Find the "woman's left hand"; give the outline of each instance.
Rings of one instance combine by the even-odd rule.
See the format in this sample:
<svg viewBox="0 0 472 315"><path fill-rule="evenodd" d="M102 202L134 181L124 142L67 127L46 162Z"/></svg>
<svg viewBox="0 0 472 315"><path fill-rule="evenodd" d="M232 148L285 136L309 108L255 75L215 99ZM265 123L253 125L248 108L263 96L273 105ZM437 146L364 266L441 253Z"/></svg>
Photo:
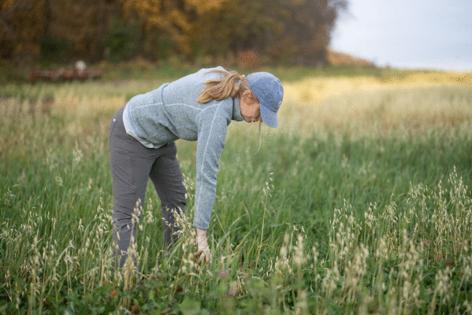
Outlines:
<svg viewBox="0 0 472 315"><path fill-rule="evenodd" d="M197 252L195 256L198 262L210 263L212 257L211 252L208 245L207 236L207 231L196 228L197 236L196 235L197 248Z"/></svg>

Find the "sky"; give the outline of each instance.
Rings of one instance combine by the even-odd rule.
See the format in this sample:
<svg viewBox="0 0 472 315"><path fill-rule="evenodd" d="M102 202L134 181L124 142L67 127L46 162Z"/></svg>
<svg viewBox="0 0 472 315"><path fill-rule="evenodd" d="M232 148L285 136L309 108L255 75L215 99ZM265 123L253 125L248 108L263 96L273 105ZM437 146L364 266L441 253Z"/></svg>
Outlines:
<svg viewBox="0 0 472 315"><path fill-rule="evenodd" d="M464 71L472 71L472 0L397 0L393 1L383 0L349 0L349 10L340 15L332 37L331 47L335 50L348 53L371 60L380 66L388 65L401 68L417 68Z"/></svg>

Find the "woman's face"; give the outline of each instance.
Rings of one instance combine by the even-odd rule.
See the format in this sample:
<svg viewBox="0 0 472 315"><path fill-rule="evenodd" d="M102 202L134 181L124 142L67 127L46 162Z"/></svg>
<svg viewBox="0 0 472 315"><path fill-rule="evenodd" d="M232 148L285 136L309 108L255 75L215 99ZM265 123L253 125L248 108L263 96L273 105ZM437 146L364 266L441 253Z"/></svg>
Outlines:
<svg viewBox="0 0 472 315"><path fill-rule="evenodd" d="M246 122L254 122L261 121L260 110L260 104L255 96L254 96L250 90L247 90L241 95L240 100L240 108L241 114L243 118Z"/></svg>

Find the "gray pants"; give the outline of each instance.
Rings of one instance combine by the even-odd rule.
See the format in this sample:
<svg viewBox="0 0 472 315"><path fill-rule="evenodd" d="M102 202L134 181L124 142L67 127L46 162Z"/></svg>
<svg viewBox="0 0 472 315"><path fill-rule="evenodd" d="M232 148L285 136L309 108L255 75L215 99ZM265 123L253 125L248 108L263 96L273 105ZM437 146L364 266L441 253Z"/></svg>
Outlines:
<svg viewBox="0 0 472 315"><path fill-rule="evenodd" d="M183 183L183 177L176 156L176 147L174 141L158 149L145 148L141 143L126 133L122 118L124 107L115 113L110 123L109 136L109 153L112 177L113 209L112 219L113 223L113 235L114 255L121 268L126 260L131 240L136 240L136 230L133 216L133 212L137 205L144 206L145 192L149 176L151 178L162 205L162 213L165 247L169 246L175 239L175 232L173 211L185 211L186 205L186 190Z"/></svg>

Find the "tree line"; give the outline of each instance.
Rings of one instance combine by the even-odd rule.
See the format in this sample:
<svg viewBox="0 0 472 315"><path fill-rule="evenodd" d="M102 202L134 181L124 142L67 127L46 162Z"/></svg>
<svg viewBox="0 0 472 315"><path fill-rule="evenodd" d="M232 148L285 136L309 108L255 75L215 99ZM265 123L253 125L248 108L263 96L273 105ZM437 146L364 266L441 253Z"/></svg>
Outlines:
<svg viewBox="0 0 472 315"><path fill-rule="evenodd" d="M83 59L93 62L105 59L117 61L140 57L152 60L166 60L170 58L187 61L204 60L230 60L243 58L248 62L271 62L290 64L320 64L326 61L326 51L338 13L347 7L347 0L134 0L3 0L0 5L0 58L5 60L65 62L76 59Z"/></svg>

